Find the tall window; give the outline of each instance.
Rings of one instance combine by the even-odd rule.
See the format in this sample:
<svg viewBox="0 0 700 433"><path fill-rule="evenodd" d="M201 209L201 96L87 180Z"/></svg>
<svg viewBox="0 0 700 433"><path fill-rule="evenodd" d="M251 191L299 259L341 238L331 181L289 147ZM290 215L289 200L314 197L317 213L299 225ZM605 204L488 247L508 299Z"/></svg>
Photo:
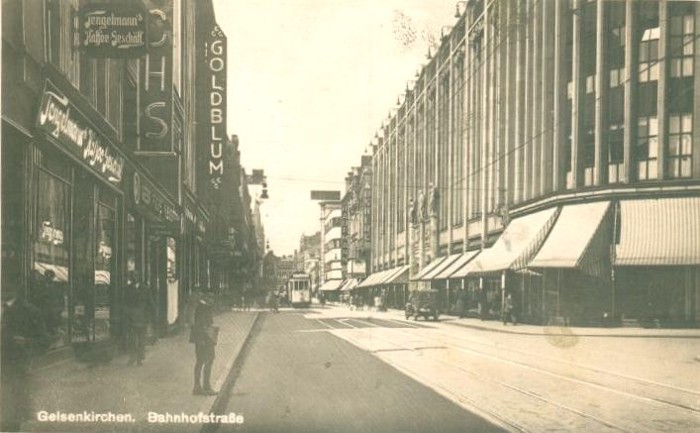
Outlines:
<svg viewBox="0 0 700 433"><path fill-rule="evenodd" d="M657 165L658 153L658 121L657 117L640 117L638 121L637 148L636 146L638 180L645 180L656 179L658 175Z"/></svg>
<svg viewBox="0 0 700 433"><path fill-rule="evenodd" d="M47 60L57 66L60 66L61 56L61 21L60 10L61 6L59 0L47 0L45 4L47 30L46 33L46 42Z"/></svg>
<svg viewBox="0 0 700 433"><path fill-rule="evenodd" d="M658 54L659 48L659 4L654 1L644 1L639 3L639 17L640 29L638 35L639 58L638 71L638 86L637 111L638 115L637 144L635 151L635 159L637 163L637 180L657 179L658 175L657 163L658 153L658 133L657 102L658 82L660 67Z"/></svg>
<svg viewBox="0 0 700 433"><path fill-rule="evenodd" d="M667 160L668 166L668 176L672 178L687 178L691 176L692 166L692 121L693 119L691 114L674 114L669 117L669 135L668 156Z"/></svg>
<svg viewBox="0 0 700 433"><path fill-rule="evenodd" d="M695 32L694 27L694 4L687 2L686 1L679 4L671 4L671 12L673 15L670 20L670 24L671 76L675 78L692 76L694 71L694 38Z"/></svg>
<svg viewBox="0 0 700 433"><path fill-rule="evenodd" d="M626 52L625 41L626 28L625 13L625 4L621 2L612 2L605 5L610 9L607 18L607 25L609 29L607 53L609 72L609 85L607 113L608 121L607 147L608 151L608 183L616 183L621 182L625 174L624 157L624 91L625 69L624 65Z"/></svg>

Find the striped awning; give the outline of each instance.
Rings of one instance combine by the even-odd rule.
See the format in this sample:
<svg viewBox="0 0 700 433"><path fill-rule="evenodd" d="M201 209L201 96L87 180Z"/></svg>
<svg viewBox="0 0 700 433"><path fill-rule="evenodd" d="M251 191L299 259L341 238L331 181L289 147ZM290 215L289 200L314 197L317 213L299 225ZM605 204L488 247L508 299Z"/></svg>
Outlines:
<svg viewBox="0 0 700 433"><path fill-rule="evenodd" d="M358 284L358 280L354 278L351 278L346 280L344 284L341 286L340 291L350 291L354 289Z"/></svg>
<svg viewBox="0 0 700 433"><path fill-rule="evenodd" d="M437 280L453 278L458 278L457 274L460 270L464 268L466 264L470 262L481 251L478 250L474 251L470 251L459 255L459 258L438 274L432 279Z"/></svg>
<svg viewBox="0 0 700 433"><path fill-rule="evenodd" d="M387 275L389 271L385 270L383 271L379 271L372 274L368 277L358 284L357 288L362 288L371 287L379 284L379 281L383 280Z"/></svg>
<svg viewBox="0 0 700 433"><path fill-rule="evenodd" d="M392 269L391 271L381 283L382 284L400 284L408 282L408 274L410 266L406 265L407 266L401 266L397 268Z"/></svg>
<svg viewBox="0 0 700 433"><path fill-rule="evenodd" d="M339 289L343 283L344 280L340 280L339 279L335 280L329 280L324 283L320 288L321 291L334 291Z"/></svg>
<svg viewBox="0 0 700 433"><path fill-rule="evenodd" d="M415 280L419 280L424 279L425 275L431 272L446 259L446 256L442 256L434 259L420 271L417 275L410 279Z"/></svg>
<svg viewBox="0 0 700 433"><path fill-rule="evenodd" d="M619 244L615 247L614 264L618 266L629 266L648 265L657 266L680 265L700 265L700 197L676 198L632 200L620 200L619 217Z"/></svg>
<svg viewBox="0 0 700 433"><path fill-rule="evenodd" d="M432 280L443 271L460 258L461 254L454 254L448 256L441 262L432 270L424 275L422 279L425 280Z"/></svg>
<svg viewBox="0 0 700 433"><path fill-rule="evenodd" d="M549 232L558 214L558 208L550 208L512 220L492 247L484 250L481 254L453 276L475 276L507 270L517 270L526 267L530 260L539 249L542 243Z"/></svg>
<svg viewBox="0 0 700 433"><path fill-rule="evenodd" d="M579 268L592 275L604 276L609 268L609 241L610 226L603 223L610 207L610 202L606 201L564 206L552 230L537 254L529 264L530 268ZM599 239L602 235L606 239Z"/></svg>

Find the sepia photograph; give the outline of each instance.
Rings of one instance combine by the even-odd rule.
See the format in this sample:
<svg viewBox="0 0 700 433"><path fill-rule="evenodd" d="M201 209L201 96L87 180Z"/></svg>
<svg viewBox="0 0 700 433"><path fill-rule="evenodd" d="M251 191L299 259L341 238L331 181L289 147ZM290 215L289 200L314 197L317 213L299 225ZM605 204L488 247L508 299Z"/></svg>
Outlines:
<svg viewBox="0 0 700 433"><path fill-rule="evenodd" d="M223 433L700 432L700 115L700 1L645 0L1 0L0 267L0 432Z"/></svg>

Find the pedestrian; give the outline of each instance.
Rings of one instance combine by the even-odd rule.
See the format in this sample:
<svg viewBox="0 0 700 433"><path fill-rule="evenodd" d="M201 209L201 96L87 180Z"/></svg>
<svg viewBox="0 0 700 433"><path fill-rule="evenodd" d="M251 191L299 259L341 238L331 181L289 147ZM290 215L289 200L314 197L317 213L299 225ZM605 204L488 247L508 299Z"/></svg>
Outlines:
<svg viewBox="0 0 700 433"><path fill-rule="evenodd" d="M31 363L34 358L48 348L50 341L43 322L43 317L39 309L19 296L16 286L8 285L2 287L2 311L0 365L1 410L0 415L0 431L7 432L21 431L21 424L31 416L31 388L30 373Z"/></svg>
<svg viewBox="0 0 700 433"><path fill-rule="evenodd" d="M505 325L512 320L513 325L517 325L517 319L516 315L514 302L511 294L508 294L505 300L504 305L504 309L502 317L503 319L503 325Z"/></svg>
<svg viewBox="0 0 700 433"><path fill-rule="evenodd" d="M141 282L137 271L130 271L127 276L127 283L125 309L126 314L127 334L127 343L129 355L128 365L132 365L135 363L140 366L145 359L145 342L148 325L152 322L155 315L155 308L154 303L151 297L149 288Z"/></svg>
<svg viewBox="0 0 700 433"><path fill-rule="evenodd" d="M211 377L211 371L215 355L215 348L218 338L218 332L219 328L214 326L213 315L213 296L211 292L205 292L204 296L200 298L199 303L195 311L195 317L193 326L190 333L190 337L189 341L195 345L195 350L196 360L194 368L194 382L193 395L216 395L217 391L213 390L210 383Z"/></svg>

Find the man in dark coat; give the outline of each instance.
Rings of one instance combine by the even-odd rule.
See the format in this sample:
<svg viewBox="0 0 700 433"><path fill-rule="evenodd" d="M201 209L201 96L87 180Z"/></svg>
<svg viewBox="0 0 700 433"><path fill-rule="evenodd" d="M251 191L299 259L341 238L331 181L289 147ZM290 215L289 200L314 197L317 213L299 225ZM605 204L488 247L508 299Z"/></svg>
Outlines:
<svg viewBox="0 0 700 433"><path fill-rule="evenodd" d="M195 349L196 361L194 369L194 382L193 395L214 395L218 393L212 389L210 381L211 375L211 370L215 356L215 347L217 343L218 328L213 325L213 294L210 292L205 292L204 296L201 297L195 311L195 317L190 336L190 342L195 345Z"/></svg>
<svg viewBox="0 0 700 433"><path fill-rule="evenodd" d="M138 272L132 271L128 275L125 304L129 354L129 365L137 364L141 366L145 358L145 341L148 324L152 321L155 314L155 307L148 288L140 282Z"/></svg>
<svg viewBox="0 0 700 433"><path fill-rule="evenodd" d="M0 413L0 431L7 432L20 431L21 423L29 418L31 410L30 399L31 386L29 372L32 358L44 350L48 345L49 341L42 318L41 311L18 295L15 287L3 287L2 314L2 341L0 365L1 369L1 379L0 384L2 409Z"/></svg>

